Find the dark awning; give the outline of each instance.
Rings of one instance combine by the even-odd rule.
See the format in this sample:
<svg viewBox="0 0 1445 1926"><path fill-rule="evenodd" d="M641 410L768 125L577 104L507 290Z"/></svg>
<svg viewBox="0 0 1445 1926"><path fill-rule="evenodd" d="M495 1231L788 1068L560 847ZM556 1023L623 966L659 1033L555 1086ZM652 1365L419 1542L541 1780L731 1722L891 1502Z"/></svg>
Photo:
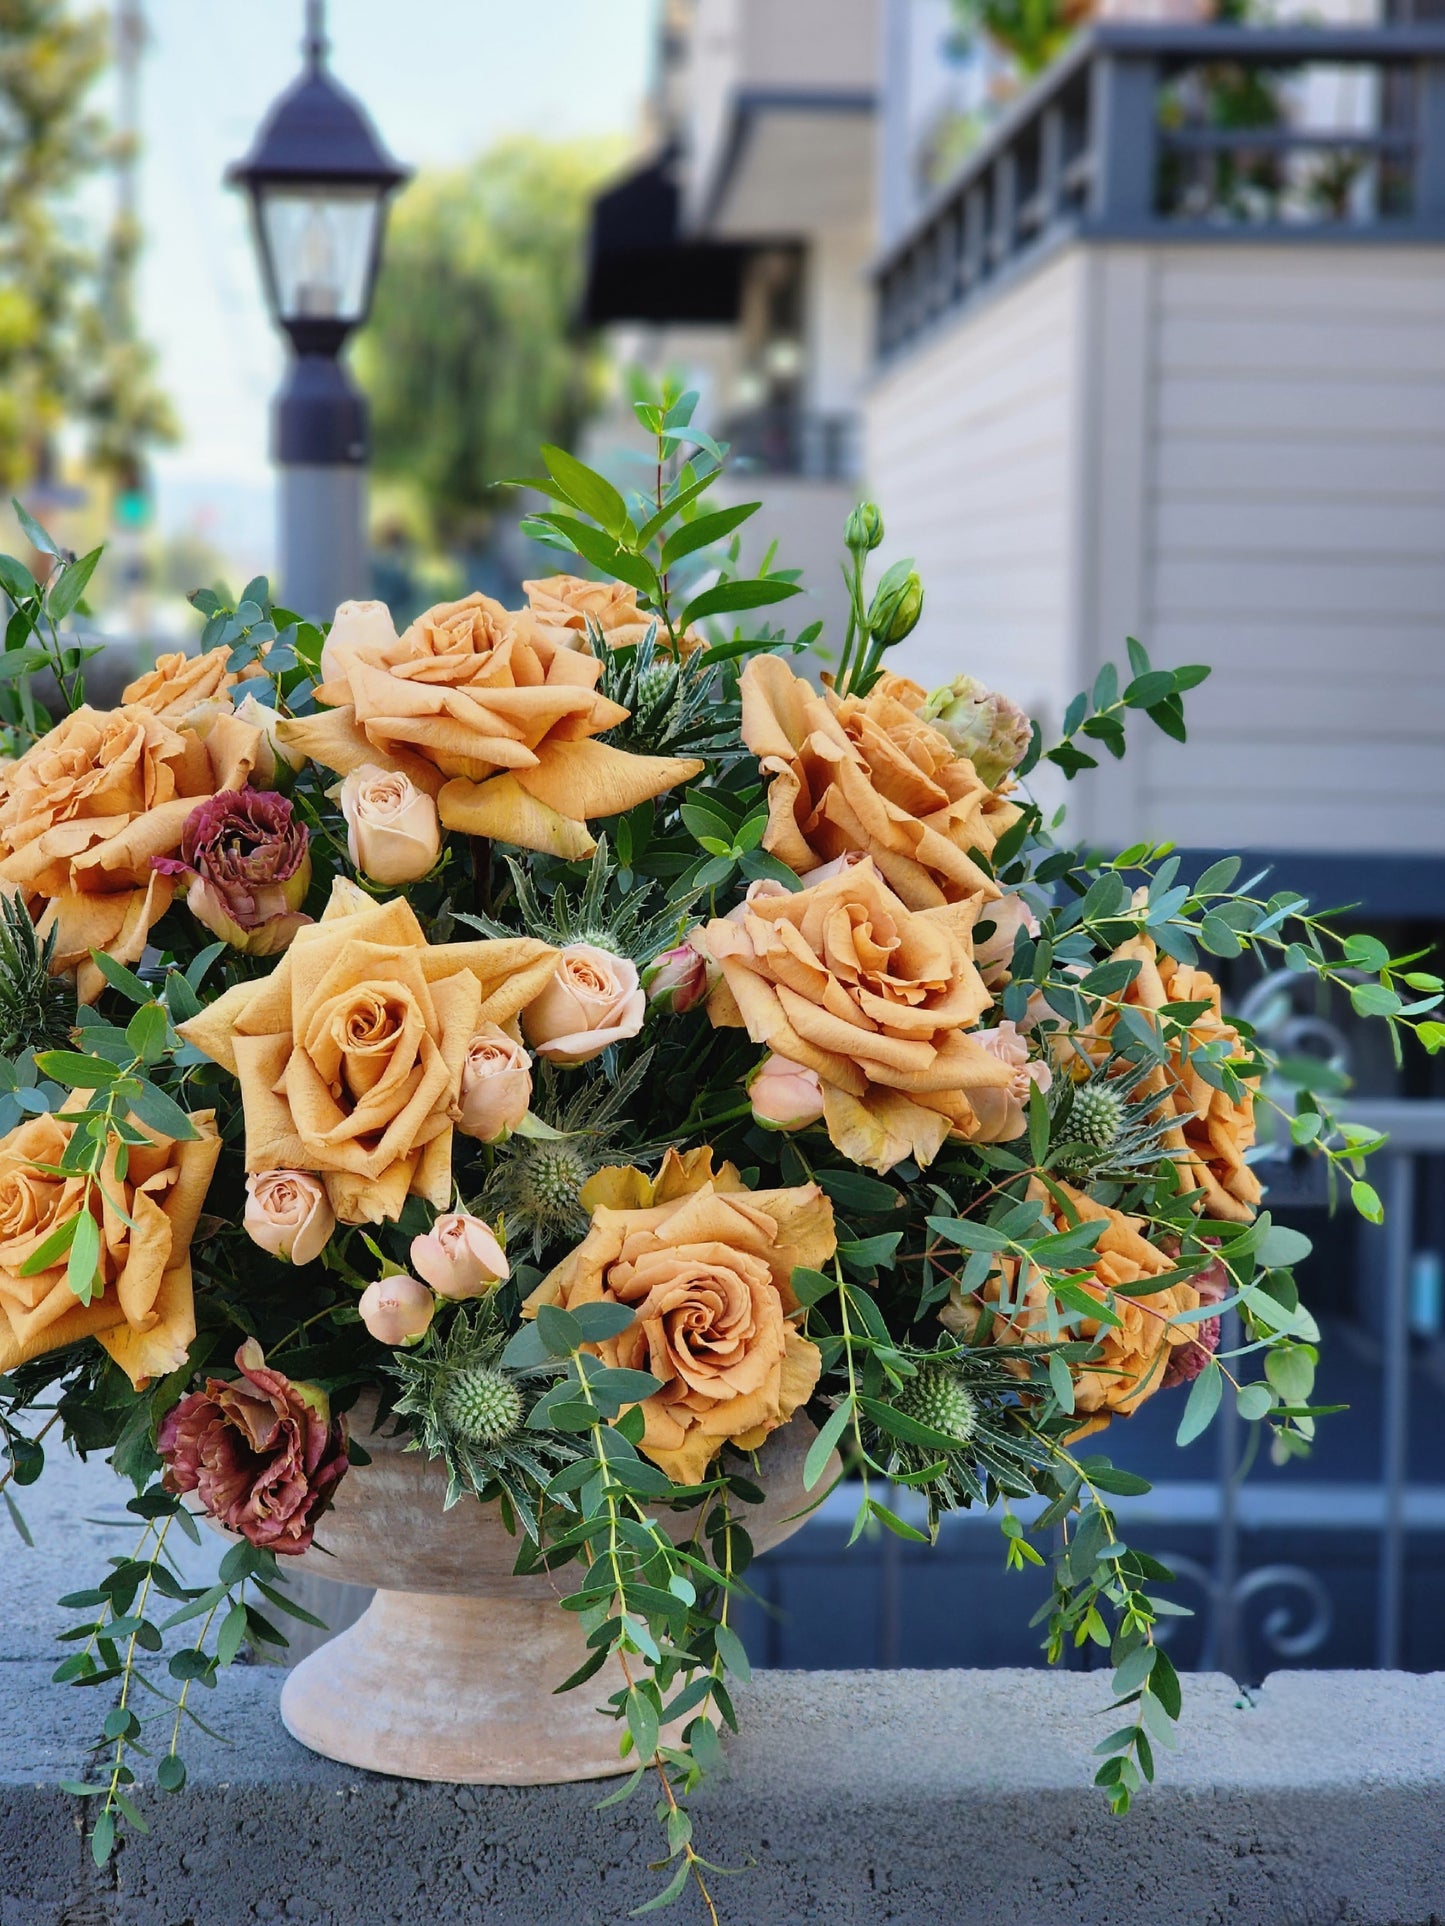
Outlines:
<svg viewBox="0 0 1445 1926"><path fill-rule="evenodd" d="M625 321L729 324L738 318L741 269L749 251L745 246L693 240L680 234L675 150L670 148L603 193L593 203L583 317L589 326Z"/></svg>

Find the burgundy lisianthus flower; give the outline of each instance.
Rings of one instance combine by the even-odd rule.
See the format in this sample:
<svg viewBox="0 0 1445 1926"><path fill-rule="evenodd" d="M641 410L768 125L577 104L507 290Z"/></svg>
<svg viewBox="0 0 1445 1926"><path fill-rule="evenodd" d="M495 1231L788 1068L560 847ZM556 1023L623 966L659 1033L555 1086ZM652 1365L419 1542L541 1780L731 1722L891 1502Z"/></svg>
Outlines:
<svg viewBox="0 0 1445 1926"><path fill-rule="evenodd" d="M189 1394L166 1415L160 1427L156 1447L166 1463L163 1486L174 1493L196 1492L206 1513L254 1544L278 1554L301 1554L310 1547L316 1523L333 1499L335 1487L348 1468L346 1419L331 1416L328 1398L316 1386L294 1383L267 1366L259 1343L248 1338L236 1353L239 1381L208 1379L204 1390Z"/></svg>
<svg viewBox="0 0 1445 1926"><path fill-rule="evenodd" d="M1187 1328L1189 1334L1187 1342L1172 1347L1161 1381L1161 1389L1191 1382L1196 1379L1219 1347L1222 1320L1216 1315ZM1217 1257L1189 1280L1199 1295L1201 1306L1219 1304L1229 1294L1230 1280L1228 1271L1222 1260ZM1209 1238L1201 1241L1207 1245L1218 1246L1219 1239Z"/></svg>
<svg viewBox="0 0 1445 1926"><path fill-rule="evenodd" d="M286 948L300 926L312 920L299 912L311 878L307 829L294 819L291 800L272 792L247 788L222 792L199 805L186 821L178 857L152 857L154 869L183 881L188 906L204 926L240 951L255 955L272 955Z"/></svg>

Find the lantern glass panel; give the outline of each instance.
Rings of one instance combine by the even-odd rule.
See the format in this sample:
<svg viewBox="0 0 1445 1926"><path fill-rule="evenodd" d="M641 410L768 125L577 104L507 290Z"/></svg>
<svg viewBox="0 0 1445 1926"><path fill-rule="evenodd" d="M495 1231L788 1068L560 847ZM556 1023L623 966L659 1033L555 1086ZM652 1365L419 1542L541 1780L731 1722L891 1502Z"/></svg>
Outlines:
<svg viewBox="0 0 1445 1926"><path fill-rule="evenodd" d="M374 186L346 187L327 183L290 186L267 185L260 192L260 208L264 242L270 263L279 317L282 321L331 320L358 326L366 317L382 193Z"/></svg>

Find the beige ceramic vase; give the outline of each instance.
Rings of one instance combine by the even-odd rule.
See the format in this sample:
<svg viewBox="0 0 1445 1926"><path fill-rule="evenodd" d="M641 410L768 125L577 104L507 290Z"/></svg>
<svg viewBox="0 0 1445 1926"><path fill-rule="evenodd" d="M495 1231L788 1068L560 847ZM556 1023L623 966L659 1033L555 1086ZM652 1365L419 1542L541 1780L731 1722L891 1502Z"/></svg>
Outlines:
<svg viewBox="0 0 1445 1926"><path fill-rule="evenodd" d="M464 1501L444 1512L445 1475L440 1465L367 1427L375 1403L362 1402L353 1413L353 1431L373 1461L348 1472L309 1552L294 1563L340 1583L377 1588L362 1617L291 1670L281 1695L281 1718L295 1739L329 1758L379 1772L430 1781L493 1784L545 1784L604 1777L630 1769L618 1757L619 1725L599 1708L625 1682L614 1660L580 1688L558 1696L554 1689L590 1656L578 1618L558 1602L579 1581L576 1565L533 1578L512 1575L518 1547L493 1506ZM816 1430L801 1416L769 1438L758 1457L767 1500L747 1513L746 1528L759 1552L792 1536L807 1498L802 1486L802 1463Z"/></svg>

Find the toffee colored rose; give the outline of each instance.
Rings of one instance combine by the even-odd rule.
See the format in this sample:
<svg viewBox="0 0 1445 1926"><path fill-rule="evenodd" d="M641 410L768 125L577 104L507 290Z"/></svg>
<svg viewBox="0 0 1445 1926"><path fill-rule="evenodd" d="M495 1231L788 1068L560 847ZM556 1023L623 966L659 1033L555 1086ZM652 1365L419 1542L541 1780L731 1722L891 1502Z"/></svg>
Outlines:
<svg viewBox="0 0 1445 1926"><path fill-rule="evenodd" d="M208 1379L204 1390L190 1394L164 1416L157 1437L157 1450L167 1466L161 1483L171 1493L195 1493L206 1513L258 1547L283 1555L301 1554L310 1547L317 1522L332 1502L337 1484L348 1469L346 1420L331 1416L328 1397L314 1385L293 1382L267 1366L259 1343L248 1338L235 1354L239 1380Z"/></svg>
<svg viewBox="0 0 1445 1926"><path fill-rule="evenodd" d="M355 867L374 881L389 886L420 880L435 864L440 853L441 831L435 802L403 774L364 764L350 773L340 786L339 805L347 824L348 852Z"/></svg>
<svg viewBox="0 0 1445 1926"><path fill-rule="evenodd" d="M519 1042L495 1023L484 1026L468 1043L462 1071L457 1126L463 1134L485 1143L501 1143L518 1127L530 1106L532 1091L531 1060Z"/></svg>
<svg viewBox="0 0 1445 1926"><path fill-rule="evenodd" d="M435 1313L435 1298L425 1284L405 1273L374 1281L365 1288L358 1305L361 1320L370 1335L380 1342L394 1347L415 1342L427 1332Z"/></svg>
<svg viewBox="0 0 1445 1926"><path fill-rule="evenodd" d="M242 1224L250 1237L260 1248L297 1266L307 1264L321 1255L335 1227L335 1218L320 1179L303 1171L273 1170L246 1177L247 1201Z"/></svg>
<svg viewBox="0 0 1445 1926"><path fill-rule="evenodd" d="M870 856L890 888L913 910L949 903L993 901L1001 892L972 854L991 855L999 837L1018 820L1018 808L996 796L939 731L922 719L923 688L898 675L884 674L866 698L818 692L776 655L751 658L742 676L742 736L770 781L764 848L808 881L816 869L852 851Z"/></svg>
<svg viewBox="0 0 1445 1926"><path fill-rule="evenodd" d="M468 1044L487 1023L507 1023L547 984L557 952L530 937L429 945L412 910L400 899L356 909L351 893L342 891L319 922L302 929L269 976L233 987L180 1028L187 1039L241 1078L248 1171L309 1170L319 1175L341 1223L395 1221L410 1194L444 1210L452 1195L452 1138Z"/></svg>
<svg viewBox="0 0 1445 1926"><path fill-rule="evenodd" d="M1117 1324L1084 1315L1076 1332L1061 1330L1044 1283L1035 1270L1019 1296L1017 1259L1002 1255L979 1291L965 1294L955 1284L939 1321L970 1344L989 1344L1008 1351L1076 1335L1093 1342L1093 1351L1083 1363L1069 1365L1080 1423L1069 1437L1078 1440L1106 1427L1113 1415L1129 1415L1165 1384L1174 1352L1192 1341L1193 1328L1169 1321L1200 1306L1200 1294L1189 1281L1165 1285L1146 1296L1122 1295L1120 1288L1169 1275L1176 1260L1147 1238L1148 1223L1105 1206L1055 1180L1055 1187L1072 1208L1072 1215L1035 1179L1028 1190L1060 1233L1079 1220L1103 1225L1089 1266L1071 1273L1072 1284L1113 1312ZM1014 1367L1026 1377L1027 1364ZM985 1309L993 1314L984 1325Z"/></svg>
<svg viewBox="0 0 1445 1926"><path fill-rule="evenodd" d="M931 1162L948 1136L984 1140L1002 1119L986 1116L973 1099L1012 1086L1013 1072L969 1033L990 1002L968 953L974 906L962 903L916 913L888 888L871 861L862 861L812 888L756 899L740 922L716 918L690 939L720 967L723 979L707 1001L714 1026L745 1026L753 1041L819 1076L823 1092L823 1118L831 1141L844 1155L881 1173L910 1155L922 1166Z"/></svg>
<svg viewBox="0 0 1445 1926"><path fill-rule="evenodd" d="M411 1262L418 1275L440 1296L453 1301L486 1295L510 1275L508 1260L489 1224L467 1213L447 1213L438 1217L429 1232L414 1238L410 1248Z"/></svg>
<svg viewBox="0 0 1445 1926"><path fill-rule="evenodd" d="M281 724L281 740L344 776L366 764L401 771L437 801L443 827L576 860L591 854L595 846L586 821L626 811L699 773L699 760L636 756L596 739L626 720L627 711L598 692L603 663L551 638L531 611L511 612L482 594L429 608L395 641L368 639L332 650L339 671L317 688L322 711Z"/></svg>
<svg viewBox="0 0 1445 1926"><path fill-rule="evenodd" d="M632 1307L636 1321L619 1336L591 1347L605 1364L651 1372L663 1387L640 1402L645 1428L639 1448L679 1484L698 1483L725 1442L752 1451L807 1401L820 1377L821 1355L795 1328L800 1308L790 1286L793 1268L824 1265L837 1249L831 1206L817 1185L758 1192L746 1190L731 1165L713 1175L710 1149L679 1156L670 1149L655 1181L632 1167L608 1168L589 1181L582 1199L594 1212L587 1238L532 1292L523 1309L532 1316L543 1303L570 1309L602 1300Z"/></svg>
<svg viewBox="0 0 1445 1926"><path fill-rule="evenodd" d="M20 894L37 917L41 933L57 930L55 970L75 973L80 999L94 1002L105 982L89 955L95 948L130 966L141 960L151 926L171 905L175 884L156 870L152 858L175 854L198 802L244 786L256 764L260 732L227 713L216 716L203 739L139 704L107 713L81 706L33 745L8 773L0 813L0 884Z"/></svg>
<svg viewBox="0 0 1445 1926"><path fill-rule="evenodd" d="M747 1091L755 1119L766 1128L790 1131L801 1129L820 1121L824 1113L824 1092L817 1072L771 1053L748 1080Z"/></svg>
<svg viewBox="0 0 1445 1926"><path fill-rule="evenodd" d="M177 1142L138 1124L148 1141L128 1146L125 1177L118 1176L117 1139L111 1141L93 1206L100 1222L99 1286L88 1305L80 1302L66 1282L67 1254L28 1276L24 1267L51 1234L80 1212L84 1194L83 1178L56 1174L76 1127L51 1113L28 1119L0 1139L0 1372L93 1335L138 1388L182 1366L196 1334L190 1246L221 1147L212 1111L191 1113L197 1136Z"/></svg>
<svg viewBox="0 0 1445 1926"><path fill-rule="evenodd" d="M294 818L291 801L272 792L248 787L216 795L198 807L187 820L178 857L153 857L153 868L182 885L187 906L204 926L243 954L277 955L311 919L299 911L312 879L306 827Z"/></svg>
<svg viewBox="0 0 1445 1926"><path fill-rule="evenodd" d="M153 669L128 684L122 691L121 704L142 707L177 724L200 714L208 716L231 706L230 690L240 678L228 668L230 648L220 647L195 657L176 652L159 656Z"/></svg>
<svg viewBox="0 0 1445 1926"><path fill-rule="evenodd" d="M589 944L570 944L559 950L553 977L537 997L523 1009L521 1023L528 1042L539 1055L563 1065L578 1065L599 1056L609 1045L638 1034L646 1013L646 999L635 964Z"/></svg>
<svg viewBox="0 0 1445 1926"><path fill-rule="evenodd" d="M530 609L544 635L559 646L589 651L589 624L600 632L606 644L615 647L634 645L642 641L654 619L638 608L636 588L618 581L600 582L565 573L522 583Z"/></svg>

